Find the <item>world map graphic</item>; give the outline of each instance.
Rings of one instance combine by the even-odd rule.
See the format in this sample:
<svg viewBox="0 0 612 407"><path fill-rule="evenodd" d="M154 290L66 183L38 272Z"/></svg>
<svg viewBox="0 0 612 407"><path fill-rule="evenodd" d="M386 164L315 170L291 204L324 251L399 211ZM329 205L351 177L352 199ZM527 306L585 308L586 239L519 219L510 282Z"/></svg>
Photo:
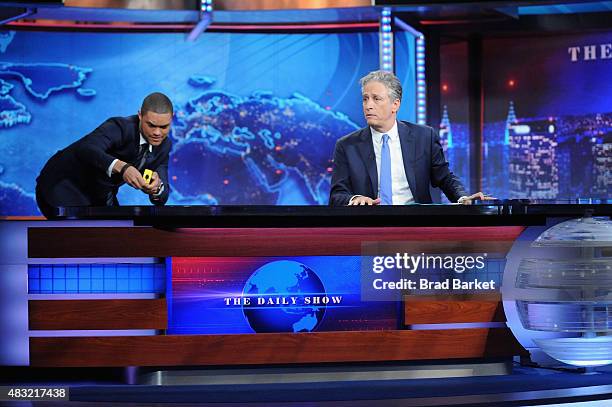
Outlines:
<svg viewBox="0 0 612 407"><path fill-rule="evenodd" d="M331 172L331 160L335 143L338 138L358 128L346 115L322 106L300 93L294 93L288 97L278 97L268 91L258 91L248 95L231 94L221 89L215 89L216 78L199 74L185 79L189 87L197 91L198 96L176 105L172 133L173 147L170 158L169 173L172 192L168 204L186 205L237 204L327 204ZM87 88L86 81L95 72L93 67L59 63L16 63L0 61L0 130L20 126L27 128L33 120L31 105L44 102L59 95L69 94L81 100L96 98L104 89ZM25 188L17 183L3 181L4 164L0 163L0 215L38 215L33 189ZM148 204L145 196L135 190L119 194L120 203L124 205ZM15 32L2 32L0 36L0 52L4 52L15 36ZM28 157L31 166L41 168L49 157L33 154ZM14 91L18 84L29 98L17 98Z"/></svg>

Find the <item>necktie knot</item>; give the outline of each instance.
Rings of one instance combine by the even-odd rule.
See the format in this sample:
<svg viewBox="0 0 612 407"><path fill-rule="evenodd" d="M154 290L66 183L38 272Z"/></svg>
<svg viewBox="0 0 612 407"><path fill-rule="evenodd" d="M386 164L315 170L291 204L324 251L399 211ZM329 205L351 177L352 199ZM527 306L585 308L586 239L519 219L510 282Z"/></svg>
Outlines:
<svg viewBox="0 0 612 407"><path fill-rule="evenodd" d="M382 139L383 139L383 143L386 143L384 144L388 143L388 142L390 138L388 134L383 134Z"/></svg>

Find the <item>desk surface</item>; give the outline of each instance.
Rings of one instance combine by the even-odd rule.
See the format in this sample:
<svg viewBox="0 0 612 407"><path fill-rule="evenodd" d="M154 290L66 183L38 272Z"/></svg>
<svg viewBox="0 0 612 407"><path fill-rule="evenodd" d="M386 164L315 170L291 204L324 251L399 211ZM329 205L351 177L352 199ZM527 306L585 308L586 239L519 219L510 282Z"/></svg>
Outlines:
<svg viewBox="0 0 612 407"><path fill-rule="evenodd" d="M80 207L59 207L59 219L124 219L133 220L135 225L175 228L180 227L321 227L408 226L462 226L543 225L548 217L612 216L612 200L557 200L553 201L517 200L496 200L476 203L472 205L435 205L337 207L321 206L160 206Z"/></svg>

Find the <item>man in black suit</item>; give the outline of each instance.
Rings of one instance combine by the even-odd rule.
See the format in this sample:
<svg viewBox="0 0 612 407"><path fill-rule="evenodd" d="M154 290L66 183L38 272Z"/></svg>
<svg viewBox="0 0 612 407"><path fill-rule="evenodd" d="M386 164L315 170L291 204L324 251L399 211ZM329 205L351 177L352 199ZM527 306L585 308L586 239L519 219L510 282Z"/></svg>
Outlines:
<svg viewBox="0 0 612 407"><path fill-rule="evenodd" d="M363 112L368 126L345 136L338 140L335 147L330 196L330 206L355 205L400 205L416 203L432 203L430 192L430 184L441 189L451 202L470 203L472 199L486 199L481 192L469 196L459 179L449 169L443 153L439 138L432 128L397 120L397 112L400 106L402 93L401 83L393 73L384 71L373 71L361 79Z"/></svg>
<svg viewBox="0 0 612 407"><path fill-rule="evenodd" d="M137 115L126 117L114 117L107 120L89 134L53 155L43 168L37 179L36 192L36 200L41 211L48 219L57 216L57 207L76 206L118 206L117 195L119 187L125 183L147 194L154 205L164 205L168 198L170 190L168 179L168 161L172 143L168 138L173 114L173 107L169 98L161 93L152 93L145 98ZM146 168L153 171L150 182L146 182L141 174Z"/></svg>

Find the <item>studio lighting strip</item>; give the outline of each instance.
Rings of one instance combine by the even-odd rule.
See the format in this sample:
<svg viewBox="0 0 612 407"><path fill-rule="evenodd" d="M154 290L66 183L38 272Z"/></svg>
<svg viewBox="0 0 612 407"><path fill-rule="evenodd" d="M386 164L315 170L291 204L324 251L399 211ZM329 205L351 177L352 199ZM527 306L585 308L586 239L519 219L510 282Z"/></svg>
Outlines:
<svg viewBox="0 0 612 407"><path fill-rule="evenodd" d="M211 13L213 10L213 1L211 0L201 0L201 9L200 9L202 13Z"/></svg>
<svg viewBox="0 0 612 407"><path fill-rule="evenodd" d="M380 28L380 41L381 45L380 50L380 66L382 70L393 72L393 37L391 23L391 8L386 7L382 9Z"/></svg>
<svg viewBox="0 0 612 407"><path fill-rule="evenodd" d="M425 41L424 36L421 35L416 38L416 68L417 90L416 94L417 112L417 124L426 124L426 118L427 114L426 105L426 88L425 65Z"/></svg>

